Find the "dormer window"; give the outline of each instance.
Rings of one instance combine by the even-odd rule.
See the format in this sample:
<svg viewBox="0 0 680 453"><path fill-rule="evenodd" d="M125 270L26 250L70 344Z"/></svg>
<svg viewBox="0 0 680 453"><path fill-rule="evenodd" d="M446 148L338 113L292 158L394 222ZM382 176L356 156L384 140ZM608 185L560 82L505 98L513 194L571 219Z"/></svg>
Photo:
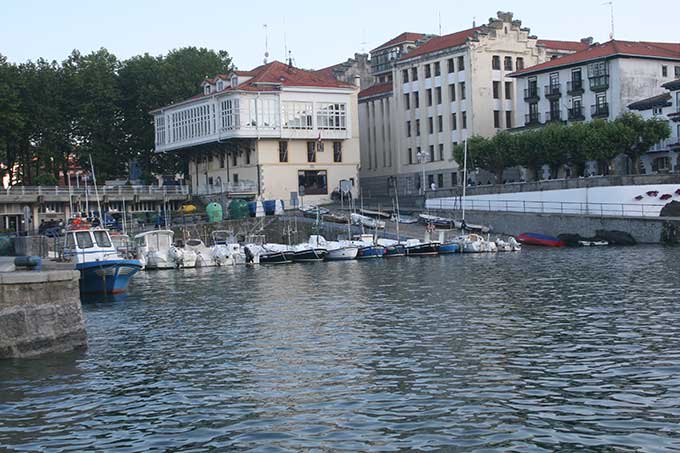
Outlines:
<svg viewBox="0 0 680 453"><path fill-rule="evenodd" d="M222 80L219 80L217 84L217 91L222 91L224 88L224 84Z"/></svg>
<svg viewBox="0 0 680 453"><path fill-rule="evenodd" d="M231 85L232 87L236 87L238 84L238 78L237 76L233 76L231 79Z"/></svg>
<svg viewBox="0 0 680 453"><path fill-rule="evenodd" d="M205 95L209 95L211 92L211 87L210 85L206 85L204 88L204 93Z"/></svg>

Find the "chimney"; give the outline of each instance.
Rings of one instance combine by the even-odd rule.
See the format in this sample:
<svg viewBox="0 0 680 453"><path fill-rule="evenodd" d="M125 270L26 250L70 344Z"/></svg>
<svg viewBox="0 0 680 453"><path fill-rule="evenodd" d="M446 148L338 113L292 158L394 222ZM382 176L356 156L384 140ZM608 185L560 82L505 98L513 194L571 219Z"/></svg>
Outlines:
<svg viewBox="0 0 680 453"><path fill-rule="evenodd" d="M590 46L593 44L593 37L585 37L587 38L582 38L580 41L581 43L586 44Z"/></svg>
<svg viewBox="0 0 680 453"><path fill-rule="evenodd" d="M360 88L361 86L361 78L358 74L354 76L354 84L355 86Z"/></svg>

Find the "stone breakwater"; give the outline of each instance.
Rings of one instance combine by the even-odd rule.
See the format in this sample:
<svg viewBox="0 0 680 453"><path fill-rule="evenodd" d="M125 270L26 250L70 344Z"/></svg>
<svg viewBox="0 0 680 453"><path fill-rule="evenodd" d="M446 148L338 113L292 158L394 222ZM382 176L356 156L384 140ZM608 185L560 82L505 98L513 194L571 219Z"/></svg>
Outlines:
<svg viewBox="0 0 680 453"><path fill-rule="evenodd" d="M46 353L63 352L86 347L87 340L79 294L79 272L71 270L40 272L13 272L0 274L0 359L30 357Z"/></svg>

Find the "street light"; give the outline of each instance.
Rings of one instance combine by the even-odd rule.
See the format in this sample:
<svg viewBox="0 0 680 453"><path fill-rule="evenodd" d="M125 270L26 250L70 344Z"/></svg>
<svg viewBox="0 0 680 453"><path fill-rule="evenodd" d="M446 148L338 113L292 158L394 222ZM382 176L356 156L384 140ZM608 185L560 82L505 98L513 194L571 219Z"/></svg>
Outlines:
<svg viewBox="0 0 680 453"><path fill-rule="evenodd" d="M422 194L425 195L425 163L427 163L429 159L429 154L423 151L418 151L416 155L418 161L421 165L422 171L422 175L421 184Z"/></svg>

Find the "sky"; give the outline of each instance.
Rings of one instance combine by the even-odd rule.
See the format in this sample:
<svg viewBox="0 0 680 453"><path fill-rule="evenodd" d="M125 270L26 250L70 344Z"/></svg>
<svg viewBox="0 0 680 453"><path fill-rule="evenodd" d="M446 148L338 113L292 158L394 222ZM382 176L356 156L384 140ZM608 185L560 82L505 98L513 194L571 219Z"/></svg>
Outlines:
<svg viewBox="0 0 680 453"><path fill-rule="evenodd" d="M600 42L608 40L610 29L610 7L600 0L535 1L521 0L496 1L478 0L463 2L459 0L401 1L366 0L318 1L239 1L209 2L170 0L154 1L142 0L87 1L83 0L0 0L0 53L13 63L40 58L61 61L75 48L84 53L104 47L121 59L144 53L161 56L173 48L196 46L228 51L239 69L249 69L263 62L267 34L270 59L286 60L285 47L289 49L296 66L317 69L343 61L358 52L370 50L404 31L438 34L440 25L443 34L450 33L487 22L498 10L509 11L539 38L573 40L589 36ZM614 0L615 38L625 40L680 42L680 27L677 22L680 6L679 0Z"/></svg>

